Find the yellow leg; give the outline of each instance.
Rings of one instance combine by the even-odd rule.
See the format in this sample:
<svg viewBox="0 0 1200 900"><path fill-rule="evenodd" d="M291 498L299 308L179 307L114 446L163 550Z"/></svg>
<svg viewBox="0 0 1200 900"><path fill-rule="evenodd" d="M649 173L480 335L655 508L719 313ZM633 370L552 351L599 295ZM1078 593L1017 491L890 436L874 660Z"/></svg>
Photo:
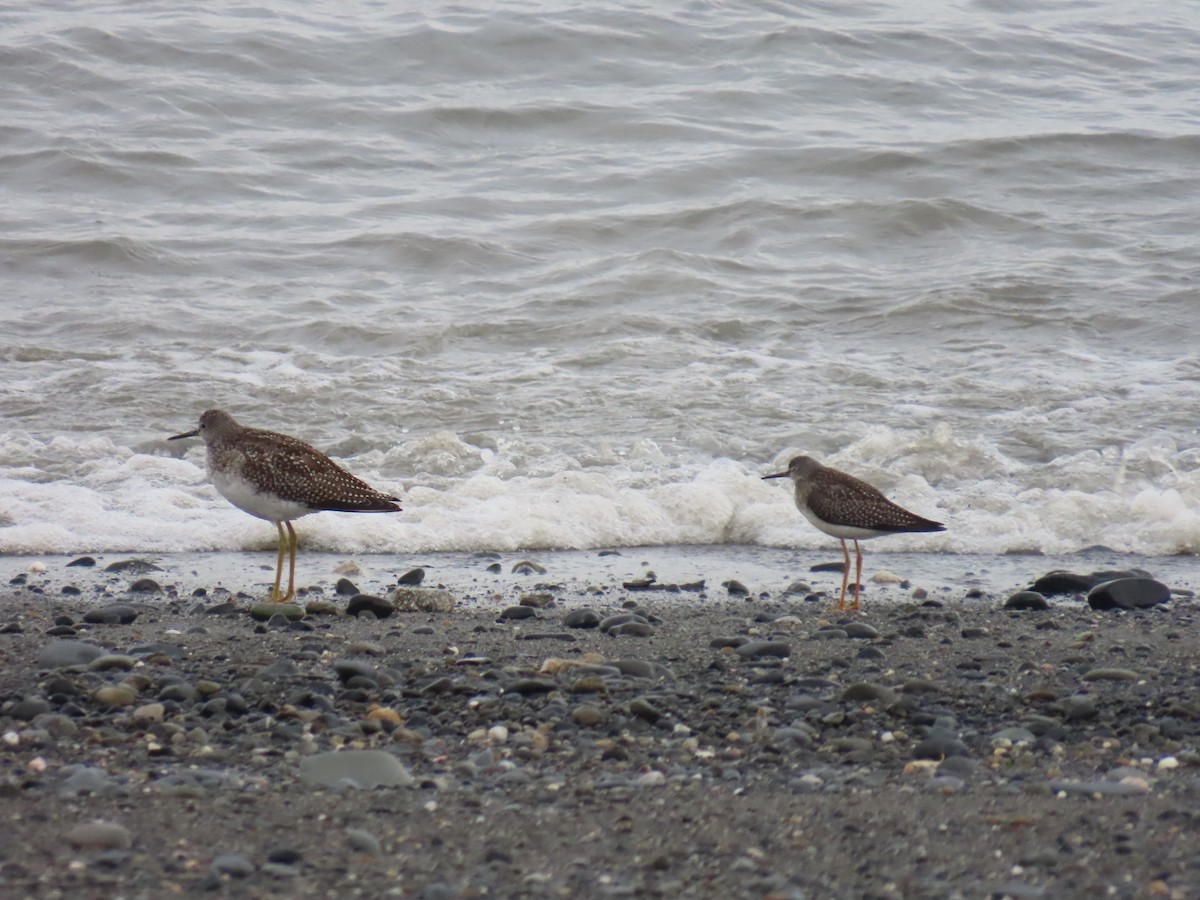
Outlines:
<svg viewBox="0 0 1200 900"><path fill-rule="evenodd" d="M854 542L857 564L856 569L856 575L854 587L854 601L852 609L857 610L860 608L860 589L862 576L863 560L863 555L859 543L856 539Z"/></svg>
<svg viewBox="0 0 1200 900"><path fill-rule="evenodd" d="M290 552L289 576L288 589L287 594L281 599L284 601L292 600L295 596L294 582L295 580L295 569L298 537L290 521L286 521L286 525L290 536L289 548Z"/></svg>
<svg viewBox="0 0 1200 900"><path fill-rule="evenodd" d="M280 586L286 542L285 533L281 522L276 522L278 537L278 551L276 573L273 590L269 598L269 602L281 602L280 590Z"/></svg>
<svg viewBox="0 0 1200 900"><path fill-rule="evenodd" d="M850 558L848 549L844 538L841 542L844 555L843 576L843 582L837 608L839 610L845 609L845 596L847 588L850 565Z"/></svg>

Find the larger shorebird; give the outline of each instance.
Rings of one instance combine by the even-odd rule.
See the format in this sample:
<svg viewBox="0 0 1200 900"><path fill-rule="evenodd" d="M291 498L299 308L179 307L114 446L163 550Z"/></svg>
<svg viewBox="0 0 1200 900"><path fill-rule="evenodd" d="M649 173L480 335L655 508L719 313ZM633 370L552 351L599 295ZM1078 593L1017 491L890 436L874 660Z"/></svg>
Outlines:
<svg viewBox="0 0 1200 900"><path fill-rule="evenodd" d="M293 599L297 536L291 520L319 511L370 512L398 512L397 498L377 491L304 442L287 435L243 426L223 410L211 409L201 415L197 429L173 436L168 441L200 436L206 444L208 474L215 487L230 503L251 515L275 523L279 538L277 566L271 602L284 602ZM284 551L289 550L289 577L287 594L280 593Z"/></svg>
<svg viewBox="0 0 1200 900"><path fill-rule="evenodd" d="M880 491L865 482L838 470L824 466L808 456L798 456L791 459L787 471L765 476L763 480L790 477L795 485L795 503L803 515L819 530L840 540L844 554L843 581L837 609L844 610L850 565L849 552L846 541L853 540L857 563L852 610L859 608L863 558L858 541L889 534L913 532L936 532L946 530L943 524L914 514L887 499Z"/></svg>

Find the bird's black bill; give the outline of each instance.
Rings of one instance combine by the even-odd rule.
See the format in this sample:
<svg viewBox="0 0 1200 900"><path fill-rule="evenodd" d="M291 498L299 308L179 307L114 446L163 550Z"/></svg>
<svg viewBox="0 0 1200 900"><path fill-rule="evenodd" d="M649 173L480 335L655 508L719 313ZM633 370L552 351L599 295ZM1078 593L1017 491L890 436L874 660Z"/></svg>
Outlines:
<svg viewBox="0 0 1200 900"><path fill-rule="evenodd" d="M195 437L199 435L199 429L194 429L194 430L184 433L168 437L167 440L175 440Z"/></svg>
<svg viewBox="0 0 1200 900"><path fill-rule="evenodd" d="M767 480L777 478L789 477L789 472L783 472L764 476L763 475L761 480Z"/></svg>

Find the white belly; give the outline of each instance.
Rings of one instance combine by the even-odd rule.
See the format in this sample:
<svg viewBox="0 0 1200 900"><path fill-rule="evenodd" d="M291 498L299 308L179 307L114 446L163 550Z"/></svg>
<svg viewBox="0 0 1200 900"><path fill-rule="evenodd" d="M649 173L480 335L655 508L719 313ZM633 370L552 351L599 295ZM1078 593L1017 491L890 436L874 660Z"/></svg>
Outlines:
<svg viewBox="0 0 1200 900"><path fill-rule="evenodd" d="M828 523L818 518L806 507L801 507L800 510L807 519L817 528L821 531L836 538L847 540L863 540L891 533L886 531L853 526L840 525Z"/></svg>
<svg viewBox="0 0 1200 900"><path fill-rule="evenodd" d="M274 522L289 521L316 511L303 504L281 499L275 495L260 493L250 482L239 476L215 470L211 474L211 480L221 495L238 508L251 515Z"/></svg>

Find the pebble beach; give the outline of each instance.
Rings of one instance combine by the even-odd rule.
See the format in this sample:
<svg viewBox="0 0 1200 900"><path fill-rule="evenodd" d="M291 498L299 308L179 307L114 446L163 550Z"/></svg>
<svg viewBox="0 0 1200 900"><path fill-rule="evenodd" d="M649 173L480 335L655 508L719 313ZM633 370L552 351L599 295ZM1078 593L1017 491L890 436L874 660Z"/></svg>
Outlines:
<svg viewBox="0 0 1200 900"><path fill-rule="evenodd" d="M0 789L6 826L0 839L0 896L157 898L203 892L232 897L1130 897L1193 897L1200 894L1200 859L1195 838L1200 797L1200 703L1195 696L1199 642L1188 560L1080 556L1069 569L1079 577L1114 568L1168 587L1170 596L1143 609L1093 609L1085 587L1045 597L1045 609L1005 608L1011 597L1060 566L1036 557L963 560L945 555L869 554L861 613L834 610L840 573L812 570L825 556L716 547L427 557L422 564L301 554L304 589L293 606L263 606L263 559L232 556L10 560L0 601Z"/></svg>

